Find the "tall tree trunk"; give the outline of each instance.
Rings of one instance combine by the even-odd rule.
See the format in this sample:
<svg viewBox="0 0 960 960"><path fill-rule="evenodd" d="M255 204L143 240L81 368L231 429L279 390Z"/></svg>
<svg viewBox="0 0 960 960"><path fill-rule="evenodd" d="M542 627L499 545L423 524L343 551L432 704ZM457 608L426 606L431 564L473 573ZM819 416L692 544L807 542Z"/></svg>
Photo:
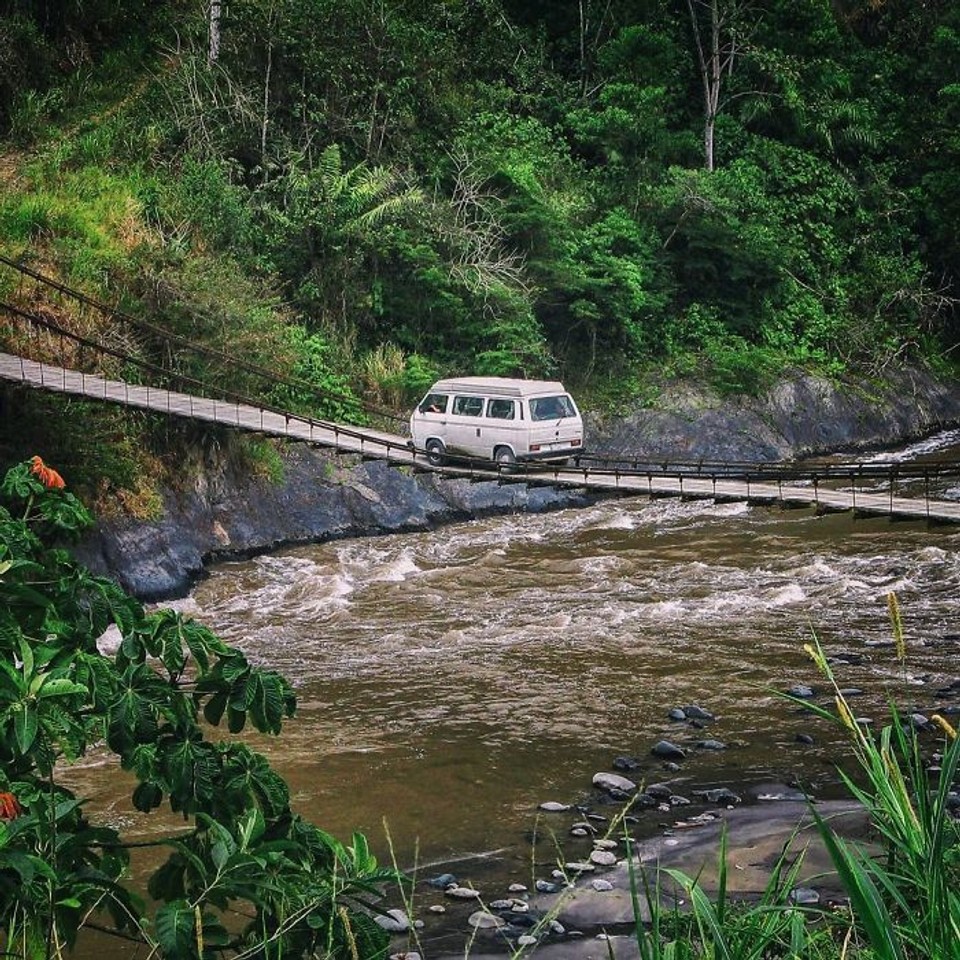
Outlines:
<svg viewBox="0 0 960 960"><path fill-rule="evenodd" d="M732 70L735 50L735 44L732 38L724 38L727 16L720 8L721 0L686 0L690 16L703 92L704 114L703 142L705 168L712 172L715 167L715 135L716 119L720 109L720 95L724 69ZM708 25L703 24L697 8L708 13ZM709 36L703 36L708 29Z"/></svg>
<svg viewBox="0 0 960 960"><path fill-rule="evenodd" d="M216 63L219 57L221 36L220 28L221 12L221 0L210 0L208 19L209 30L208 64Z"/></svg>

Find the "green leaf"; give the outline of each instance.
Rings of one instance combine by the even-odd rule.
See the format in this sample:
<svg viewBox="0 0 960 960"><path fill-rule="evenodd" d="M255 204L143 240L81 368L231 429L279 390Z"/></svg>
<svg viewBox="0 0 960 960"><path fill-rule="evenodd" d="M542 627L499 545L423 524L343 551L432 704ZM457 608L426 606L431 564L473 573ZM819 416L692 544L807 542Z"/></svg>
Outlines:
<svg viewBox="0 0 960 960"><path fill-rule="evenodd" d="M36 707L32 704L21 704L17 705L14 712L14 730L18 748L25 756L33 745L37 735L39 726L39 720Z"/></svg>
<svg viewBox="0 0 960 960"><path fill-rule="evenodd" d="M162 953L167 960L187 960L195 955L196 938L194 932L195 919L194 910L185 900L177 900L162 906L158 911L155 922L157 937Z"/></svg>

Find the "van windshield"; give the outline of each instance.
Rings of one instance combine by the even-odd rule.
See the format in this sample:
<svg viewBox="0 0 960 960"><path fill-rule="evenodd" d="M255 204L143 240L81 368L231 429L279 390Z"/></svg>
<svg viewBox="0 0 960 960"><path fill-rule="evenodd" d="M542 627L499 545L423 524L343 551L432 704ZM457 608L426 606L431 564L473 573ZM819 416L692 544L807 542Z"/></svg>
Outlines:
<svg viewBox="0 0 960 960"><path fill-rule="evenodd" d="M543 397L531 399L529 403L531 418L534 421L557 420L578 415L569 396L565 395L557 396Z"/></svg>

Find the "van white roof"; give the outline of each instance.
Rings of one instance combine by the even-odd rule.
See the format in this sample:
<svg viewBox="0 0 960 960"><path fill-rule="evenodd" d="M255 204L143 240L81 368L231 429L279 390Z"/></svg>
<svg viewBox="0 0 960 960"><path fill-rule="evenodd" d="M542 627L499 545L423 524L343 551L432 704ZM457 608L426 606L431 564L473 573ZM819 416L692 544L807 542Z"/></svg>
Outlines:
<svg viewBox="0 0 960 960"><path fill-rule="evenodd" d="M518 397L535 396L543 394L563 394L567 392L561 382L555 381L526 380L495 377L460 377L441 380L435 383L430 392L440 392L468 394L494 395L508 397Z"/></svg>

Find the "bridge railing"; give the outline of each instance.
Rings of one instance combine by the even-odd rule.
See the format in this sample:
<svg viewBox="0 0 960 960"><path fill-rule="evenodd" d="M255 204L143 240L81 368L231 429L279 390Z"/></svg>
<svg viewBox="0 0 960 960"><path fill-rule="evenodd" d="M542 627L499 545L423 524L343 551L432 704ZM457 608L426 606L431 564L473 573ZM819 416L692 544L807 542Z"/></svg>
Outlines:
<svg viewBox="0 0 960 960"><path fill-rule="evenodd" d="M407 429L407 419L375 404L321 387L314 383L273 370L180 335L112 306L102 303L84 293L0 254L0 265L15 277L18 288L18 301L30 300L24 296L23 285L28 283L57 297L73 301L82 311L92 310L120 329L110 335L125 358L136 357L151 365L155 385L162 386L156 378L166 375L173 378L192 375L178 368L187 360L195 360L207 367L216 367L224 377L249 380L262 386L265 395L281 389L290 390L324 403L333 403L345 409L356 409L379 423L390 423L399 433ZM193 376L194 382L202 385L208 396L225 389L222 385ZM63 323L48 317L63 333L68 330ZM94 359L80 355L72 358L74 363ZM4 302L3 307L18 309L16 304ZM89 336L87 331L70 331L80 336ZM138 370L146 369L141 365L136 365Z"/></svg>

